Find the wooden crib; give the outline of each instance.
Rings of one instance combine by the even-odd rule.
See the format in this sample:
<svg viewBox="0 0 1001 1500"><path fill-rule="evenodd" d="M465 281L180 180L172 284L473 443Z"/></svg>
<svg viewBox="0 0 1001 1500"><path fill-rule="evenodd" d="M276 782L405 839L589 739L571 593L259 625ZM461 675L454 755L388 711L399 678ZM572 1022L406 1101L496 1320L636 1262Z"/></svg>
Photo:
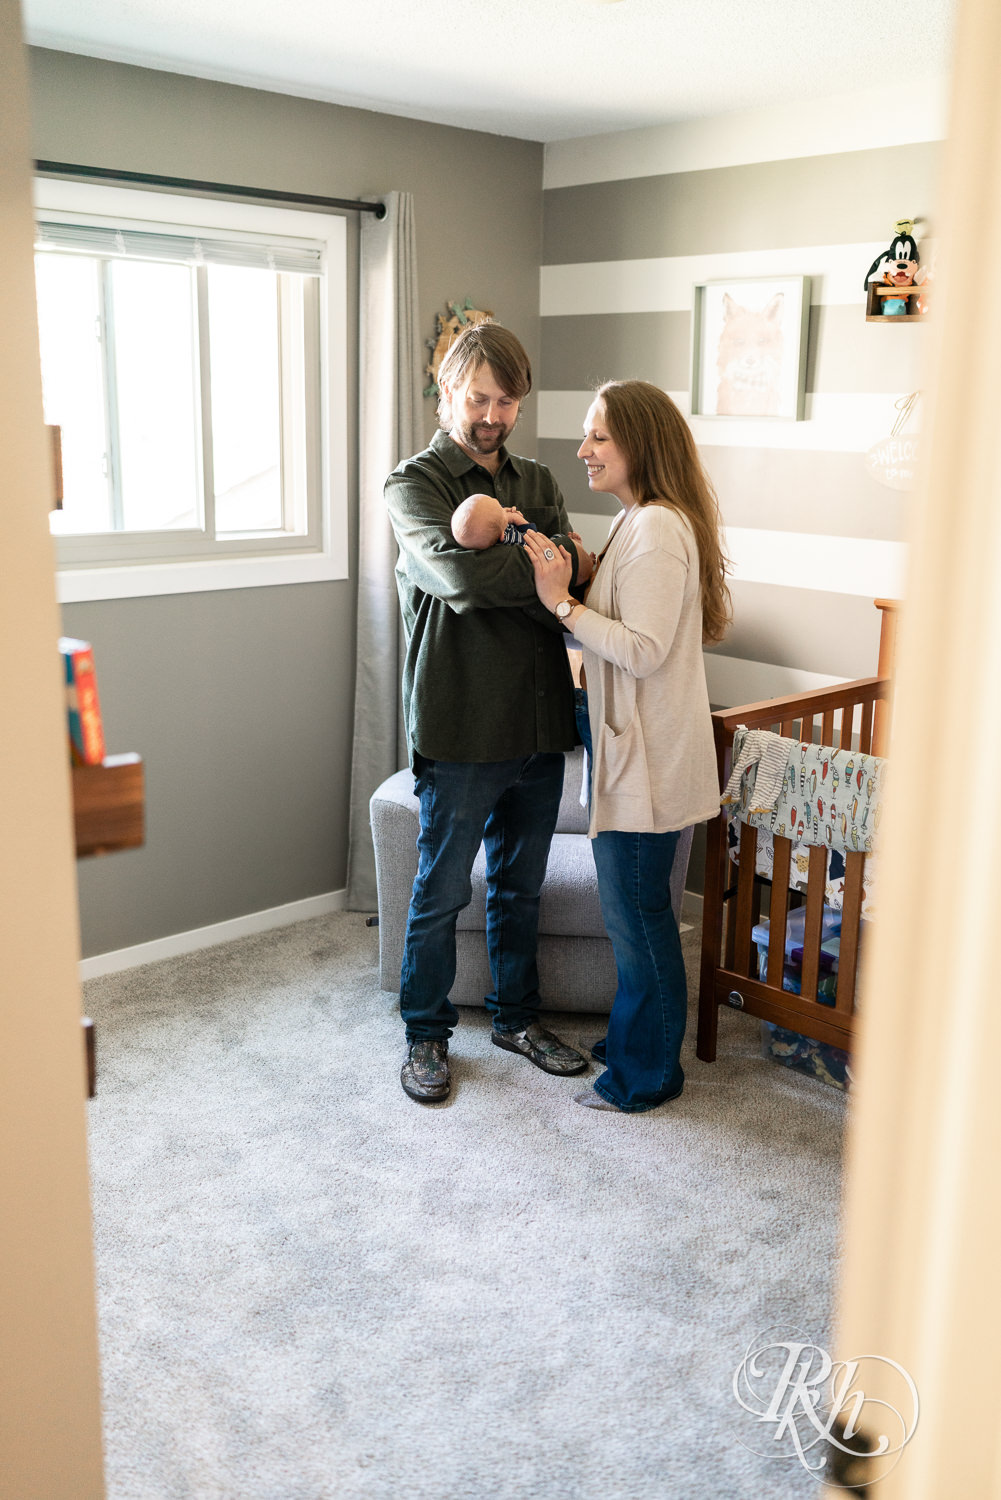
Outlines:
<svg viewBox="0 0 1001 1500"><path fill-rule="evenodd" d="M716 1059L718 1008L724 1004L815 1040L851 1050L865 853L845 855L845 877L835 1005L818 1001L827 852L822 846L810 849L800 995L783 988L786 921L790 908L802 904L803 895L788 888L792 841L775 836L772 881L756 873L757 828L746 823L741 825L739 863L729 858L726 811L708 825L697 1046L697 1056L706 1063ZM771 730L786 737L838 748L881 754L884 746L891 680L875 677L717 712L713 716L720 788L729 780L734 732L738 726ZM758 953L751 931L762 915L762 895L768 889L770 930L782 937L769 943L766 978L758 978Z"/></svg>

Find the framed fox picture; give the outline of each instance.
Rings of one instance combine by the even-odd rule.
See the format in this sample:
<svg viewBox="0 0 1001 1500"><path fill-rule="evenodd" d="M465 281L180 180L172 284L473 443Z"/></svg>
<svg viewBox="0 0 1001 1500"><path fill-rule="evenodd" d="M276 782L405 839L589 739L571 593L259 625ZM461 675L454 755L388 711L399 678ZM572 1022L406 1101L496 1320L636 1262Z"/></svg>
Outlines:
<svg viewBox="0 0 1001 1500"><path fill-rule="evenodd" d="M694 286L691 395L693 415L750 419L769 418L800 420L804 418L807 341L810 301L810 278L805 276L780 276L707 281Z"/></svg>

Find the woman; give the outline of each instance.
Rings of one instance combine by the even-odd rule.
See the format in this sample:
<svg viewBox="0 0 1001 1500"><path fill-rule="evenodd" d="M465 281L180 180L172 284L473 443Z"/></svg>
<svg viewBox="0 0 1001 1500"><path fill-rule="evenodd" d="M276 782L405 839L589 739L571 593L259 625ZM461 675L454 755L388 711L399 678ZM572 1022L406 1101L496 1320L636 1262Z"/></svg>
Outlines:
<svg viewBox="0 0 1001 1500"><path fill-rule="evenodd" d="M664 391L645 381L603 384L586 416L585 437L577 456L586 463L590 490L615 496L622 505L583 604L569 596L571 564L566 551L531 532L527 538L539 599L564 622L582 648L584 665L577 723L590 760L590 827L603 915L616 959L618 986L605 1039L592 1052L606 1066L591 1089L575 1096L577 1104L640 1113L680 1095L685 1080L679 1057L687 1016L686 979L677 924L670 906L669 877L681 830L718 814L719 794L702 646L721 638L730 617L725 560L720 544L718 506L685 419Z"/></svg>

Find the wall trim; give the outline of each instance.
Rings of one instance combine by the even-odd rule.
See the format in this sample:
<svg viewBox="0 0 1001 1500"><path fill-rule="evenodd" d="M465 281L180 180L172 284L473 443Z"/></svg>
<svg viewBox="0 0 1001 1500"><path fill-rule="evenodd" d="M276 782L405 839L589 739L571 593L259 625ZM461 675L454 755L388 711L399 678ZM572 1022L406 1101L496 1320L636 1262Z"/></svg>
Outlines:
<svg viewBox="0 0 1001 1500"><path fill-rule="evenodd" d="M184 954L345 909L346 888L244 915L204 927L173 934L144 943L82 959L79 964L80 982Z"/></svg>
<svg viewBox="0 0 1001 1500"><path fill-rule="evenodd" d="M79 960L79 972L81 982L196 951L244 937L346 909L346 888L249 914L212 925L175 934L119 950L111 951ZM695 925L701 925L703 894L684 890L681 921Z"/></svg>

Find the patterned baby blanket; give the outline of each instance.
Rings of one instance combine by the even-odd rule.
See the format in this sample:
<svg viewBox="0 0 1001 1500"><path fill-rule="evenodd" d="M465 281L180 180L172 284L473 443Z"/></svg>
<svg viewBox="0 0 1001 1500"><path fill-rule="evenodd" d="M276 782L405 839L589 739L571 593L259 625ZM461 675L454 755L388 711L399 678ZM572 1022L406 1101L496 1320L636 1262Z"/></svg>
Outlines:
<svg viewBox="0 0 1001 1500"><path fill-rule="evenodd" d="M841 909L844 884L846 852L866 852L862 916L872 917L875 876L874 841L881 819L887 762L882 758L860 752L799 742L764 731L750 731L740 726L734 734L732 774L720 802L731 810L728 839L732 859L739 857L740 822L757 827L756 872L771 879L774 862L774 836L783 836L793 840L789 888L806 891L810 847L827 849L826 904Z"/></svg>

